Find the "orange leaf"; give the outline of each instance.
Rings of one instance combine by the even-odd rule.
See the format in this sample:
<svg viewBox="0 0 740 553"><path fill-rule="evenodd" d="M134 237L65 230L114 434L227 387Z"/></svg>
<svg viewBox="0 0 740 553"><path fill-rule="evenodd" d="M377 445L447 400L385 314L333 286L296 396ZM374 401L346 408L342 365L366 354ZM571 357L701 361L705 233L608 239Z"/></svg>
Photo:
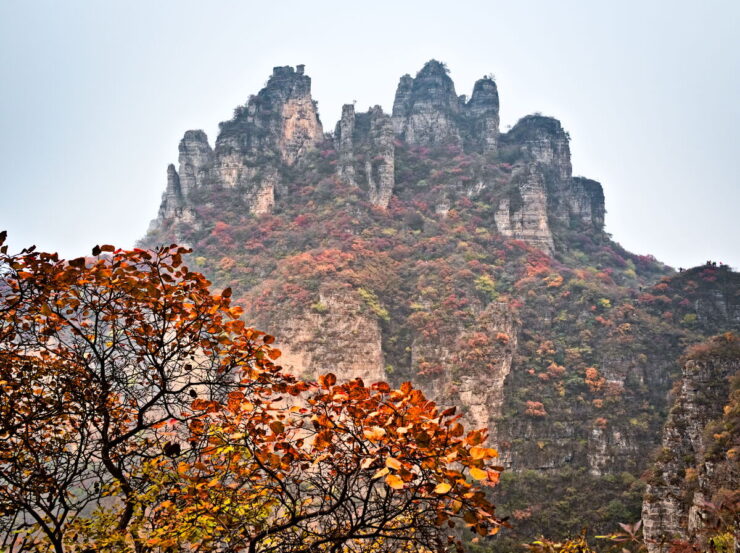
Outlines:
<svg viewBox="0 0 740 553"><path fill-rule="evenodd" d="M388 457L385 462L386 466L394 470L400 470L402 467L402 463L396 459L392 457Z"/></svg>
<svg viewBox="0 0 740 553"><path fill-rule="evenodd" d="M485 458L487 456L487 452L486 448L475 446L470 449L470 453L473 458L477 460Z"/></svg>
<svg viewBox="0 0 740 553"><path fill-rule="evenodd" d="M328 389L336 383L336 376L332 373L328 373L325 375L320 375L318 379L319 383L322 388Z"/></svg>
<svg viewBox="0 0 740 553"><path fill-rule="evenodd" d="M384 429L376 426L364 431L363 433L366 438L372 441L377 441L381 439L386 433Z"/></svg>
<svg viewBox="0 0 740 553"><path fill-rule="evenodd" d="M474 467L470 469L470 474L475 480L479 480L486 479L488 476L488 472L484 470Z"/></svg>
<svg viewBox="0 0 740 553"><path fill-rule="evenodd" d="M404 485L403 480L399 477L395 475L391 474L385 477L385 481L387 485L394 489L403 489Z"/></svg>

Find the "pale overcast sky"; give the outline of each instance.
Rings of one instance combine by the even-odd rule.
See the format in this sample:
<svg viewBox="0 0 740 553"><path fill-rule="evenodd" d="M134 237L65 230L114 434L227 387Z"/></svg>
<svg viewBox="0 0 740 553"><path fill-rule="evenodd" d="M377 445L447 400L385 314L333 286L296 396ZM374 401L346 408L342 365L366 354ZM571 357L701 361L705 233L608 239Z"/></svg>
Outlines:
<svg viewBox="0 0 740 553"><path fill-rule="evenodd" d="M378 103L389 112L400 75L415 72L431 57L447 62L459 94L470 94L475 79L493 72L500 87L502 130L530 112L556 116L571 134L574 173L602 181L606 195L607 229L617 241L633 252L652 255L673 266L691 266L712 258L740 269L740 3L736 0L506 1L258 1L144 0L140 1L0 0L0 228L7 228L12 249L31 244L69 256L85 255L96 242L131 247L155 216L165 184L167 163L176 162L178 141L186 129L203 128L214 143L218 122L230 118L233 109L262 87L274 66L306 64L325 130L333 129L343 103L355 101L361 110Z"/></svg>

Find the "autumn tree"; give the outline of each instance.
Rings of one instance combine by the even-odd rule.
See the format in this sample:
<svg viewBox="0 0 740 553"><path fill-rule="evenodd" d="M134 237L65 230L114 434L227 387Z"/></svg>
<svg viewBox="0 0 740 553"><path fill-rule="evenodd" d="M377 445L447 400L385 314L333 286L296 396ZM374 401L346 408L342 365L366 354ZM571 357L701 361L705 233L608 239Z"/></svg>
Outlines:
<svg viewBox="0 0 740 553"><path fill-rule="evenodd" d="M481 485L495 485L500 469L491 464L497 452L484 446L485 431L465 432L453 410L442 411L407 383L395 391L386 384L339 383L329 374L316 384L297 381L274 364L280 352L269 345L273 338L246 326L230 302L230 290L212 294L207 280L182 264L186 249L170 246L153 252L96 247L92 256L68 261L31 249L12 255L2 246L0 267L0 521L4 549L36 551L250 551L330 551L443 550L457 543L449 528L459 522L483 536L497 532L500 525Z"/></svg>

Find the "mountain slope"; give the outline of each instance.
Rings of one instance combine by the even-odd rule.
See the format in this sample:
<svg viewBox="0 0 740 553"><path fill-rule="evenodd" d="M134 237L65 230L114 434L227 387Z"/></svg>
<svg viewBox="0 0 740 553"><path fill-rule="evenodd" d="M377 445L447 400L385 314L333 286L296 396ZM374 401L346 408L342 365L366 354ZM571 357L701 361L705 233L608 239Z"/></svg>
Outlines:
<svg viewBox="0 0 740 553"><path fill-rule="evenodd" d="M303 66L276 68L265 88L223 124L213 150L202 131L188 131L180 145L179 169L171 165L161 208L143 245L177 241L194 247L192 263L219 287L231 286L251 323L279 337L284 368L309 377L329 370L347 378L411 380L443 403L460 405L470 423L490 427L505 464L511 468L501 492L502 509L514 515L520 533L507 539L518 541L540 531L557 535L589 525L596 530L613 530L616 522L639 518L642 489L638 476L647 468L651 451L658 445L667 409L666 395L679 371L675 361L686 346L711 335L740 327L740 276L725 267L707 266L678 274L651 258L627 253L604 232L604 192L597 181L572 176L568 135L557 120L539 115L526 116L507 133L499 132L499 95L493 79L479 79L470 98L458 96L443 64L432 60L414 77L402 76L390 116L376 106L363 114L346 105L333 135L324 134ZM492 546L505 548L506 535Z"/></svg>

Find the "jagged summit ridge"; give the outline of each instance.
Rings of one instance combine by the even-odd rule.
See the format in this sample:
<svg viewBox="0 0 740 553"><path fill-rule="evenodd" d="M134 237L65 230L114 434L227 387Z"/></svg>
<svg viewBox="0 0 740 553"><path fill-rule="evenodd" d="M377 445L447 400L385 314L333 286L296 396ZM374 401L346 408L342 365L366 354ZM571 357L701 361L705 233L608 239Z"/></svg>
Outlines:
<svg viewBox="0 0 740 553"><path fill-rule="evenodd" d="M199 221L196 206L207 199L209 190L233 190L234 201L243 203L245 211L256 215L270 212L286 193L284 173L299 168L308 155L319 148L332 148L337 154L336 175L343 183L358 188L370 204L386 209L396 188L396 147L456 148L467 155L514 160L511 185L505 191L499 183L480 178L471 184L450 181L441 194L437 211L444 217L450 197L461 194L474 198L484 189L502 188L495 218L496 231L508 237L524 241L551 254L555 251L557 227L577 227L600 234L604 229L604 199L601 185L593 180L573 177L568 136L556 119L534 115L522 118L507 134L499 130L499 93L494 79L489 76L476 81L471 97L459 96L444 64L430 59L414 77L405 74L399 81L391 114L384 113L380 105L358 114L352 104L345 105L333 135L324 135L315 100L311 97L311 79L304 73L304 65L275 67L265 87L236 110L232 119L222 123L213 149L203 131L188 130L179 144L179 168L167 167L167 185L153 230L181 223L208 225L208 221Z"/></svg>
<svg viewBox="0 0 740 553"><path fill-rule="evenodd" d="M490 76L477 81L470 101L456 93L454 84L444 64L432 59L413 78L409 75L404 75L399 82L393 106L393 119L395 132L409 144L428 146L455 144L461 147L465 144L471 150L489 152L496 151L499 130L499 98L495 82Z"/></svg>

